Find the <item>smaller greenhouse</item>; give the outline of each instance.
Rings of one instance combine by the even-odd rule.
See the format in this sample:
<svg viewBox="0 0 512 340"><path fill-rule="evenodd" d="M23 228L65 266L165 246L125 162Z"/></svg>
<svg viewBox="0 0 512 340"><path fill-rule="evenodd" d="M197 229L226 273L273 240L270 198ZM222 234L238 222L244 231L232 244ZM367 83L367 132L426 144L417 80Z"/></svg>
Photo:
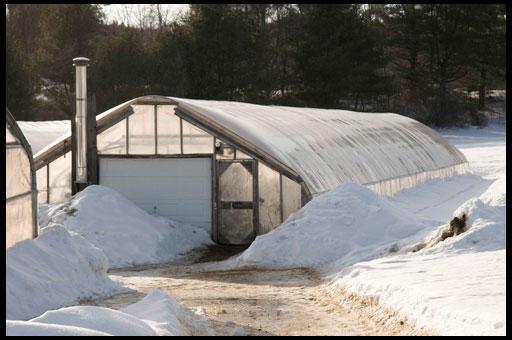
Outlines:
<svg viewBox="0 0 512 340"><path fill-rule="evenodd" d="M216 242L223 244L248 244L258 235L265 234L280 225L288 216L302 207L313 197L329 190L345 181L358 182L385 196L392 196L399 191L435 178L442 178L468 171L467 161L460 151L430 128L412 119L394 114L372 114L338 110L269 106L235 102L198 100L158 96L147 96L133 99L96 116L96 143L92 149L97 157L97 167L90 167L93 173L89 184L100 184L117 190L147 212L205 228ZM40 202L60 202L71 196L75 176L72 164L72 136L67 134L42 150L35 156Z"/></svg>
<svg viewBox="0 0 512 340"><path fill-rule="evenodd" d="M12 246L21 240L33 238L37 236L37 189L31 148L13 117L6 107L6 249Z"/></svg>

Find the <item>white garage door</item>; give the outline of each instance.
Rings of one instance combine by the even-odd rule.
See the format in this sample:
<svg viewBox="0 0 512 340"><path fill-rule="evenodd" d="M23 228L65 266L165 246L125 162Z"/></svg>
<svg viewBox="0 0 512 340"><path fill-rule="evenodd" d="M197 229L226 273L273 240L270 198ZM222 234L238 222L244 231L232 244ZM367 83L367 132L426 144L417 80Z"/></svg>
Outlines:
<svg viewBox="0 0 512 340"><path fill-rule="evenodd" d="M100 184L115 189L149 213L168 217L177 221L202 227L211 232L211 207L212 203L211 192L211 158L157 159L126 159L100 158L100 167L99 172Z"/></svg>

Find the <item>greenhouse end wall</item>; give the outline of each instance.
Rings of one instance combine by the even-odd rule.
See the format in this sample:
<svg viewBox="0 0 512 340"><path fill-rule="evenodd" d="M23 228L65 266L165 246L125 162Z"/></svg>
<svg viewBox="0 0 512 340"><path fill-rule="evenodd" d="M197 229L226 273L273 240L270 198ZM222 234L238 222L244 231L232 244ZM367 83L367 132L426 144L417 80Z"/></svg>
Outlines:
<svg viewBox="0 0 512 340"><path fill-rule="evenodd" d="M251 160L258 163L257 186L255 192L259 194L259 200L253 200L259 207L254 211L258 215L253 230L257 235L269 232L278 226L293 212L301 208L301 185L246 154L176 115L174 105L152 104L132 104L122 110L129 113L110 118L110 124L101 124L97 136L97 153L99 161L103 158L129 159L134 158L175 158L204 157L209 155L213 159ZM39 203L59 203L71 198L72 175L71 166L71 154L66 147L69 141L62 139L59 151L47 157L48 161L38 160L39 167L37 171ZM218 223L218 216L212 216L212 224ZM99 182L101 180L101 167L98 167ZM213 224L212 235L214 239L215 230L217 226ZM212 206L217 195L212 193ZM113 111L112 115L122 113ZM225 154L220 153L220 149L224 150ZM212 191L217 189L212 187Z"/></svg>
<svg viewBox="0 0 512 340"><path fill-rule="evenodd" d="M23 240L32 238L37 236L37 194L35 182L35 177L30 147L10 113L6 110L6 225L6 249Z"/></svg>

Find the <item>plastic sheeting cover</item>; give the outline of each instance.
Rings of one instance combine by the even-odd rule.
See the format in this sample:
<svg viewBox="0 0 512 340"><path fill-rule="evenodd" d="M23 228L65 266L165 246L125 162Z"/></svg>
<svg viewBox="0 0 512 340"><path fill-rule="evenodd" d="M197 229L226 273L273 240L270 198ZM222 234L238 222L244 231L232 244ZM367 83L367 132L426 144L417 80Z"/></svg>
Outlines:
<svg viewBox="0 0 512 340"><path fill-rule="evenodd" d="M128 142L129 143L128 150L129 154L155 154L155 110L153 105L132 105L134 113L128 117L128 131L129 135Z"/></svg>
<svg viewBox="0 0 512 340"><path fill-rule="evenodd" d="M34 190L31 166L31 156L28 145L25 139L8 110L6 110L6 190L6 208L5 212L6 220L5 228L6 236L6 249L12 246L19 241L33 237L35 217L33 197Z"/></svg>
<svg viewBox="0 0 512 340"><path fill-rule="evenodd" d="M289 179L285 176L281 176L282 180L283 210L283 223L287 219L289 215L290 215L301 208L301 186L294 181Z"/></svg>
<svg viewBox="0 0 512 340"><path fill-rule="evenodd" d="M260 196L259 205L259 213L260 233L263 234L269 232L279 225L281 224L280 188L280 174L266 166L260 162L258 166L258 170L259 198Z"/></svg>
<svg viewBox="0 0 512 340"><path fill-rule="evenodd" d="M8 128L6 128L6 144L9 143L18 143L18 141L16 137L12 134Z"/></svg>
<svg viewBox="0 0 512 340"><path fill-rule="evenodd" d="M331 189L340 183L349 180L362 184L368 184L440 169L467 162L462 153L431 129L415 120L400 115L389 113L364 113L340 110L267 106L235 102L196 100L172 98L178 102L181 109L193 111L208 120L214 121L247 142L259 148L280 162L295 170L306 183L312 194L317 194Z"/></svg>
<svg viewBox="0 0 512 340"><path fill-rule="evenodd" d="M31 191L31 175L30 162L28 156L21 145L18 147L6 149L6 198L11 198L11 197L26 193Z"/></svg>
<svg viewBox="0 0 512 340"><path fill-rule="evenodd" d="M50 199L49 203L59 203L71 198L71 152L69 152L55 160L49 164L50 178L49 188L50 192Z"/></svg>
<svg viewBox="0 0 512 340"><path fill-rule="evenodd" d="M37 188L38 194L38 203L41 204L48 203L48 184L47 171L48 167L47 166L43 166L43 167L37 170L36 173Z"/></svg>
<svg viewBox="0 0 512 340"><path fill-rule="evenodd" d="M6 205L6 224L9 228L6 228L6 248L8 248L19 241L32 238L33 229L32 226L32 199L31 194L20 198L15 201L7 202Z"/></svg>
<svg viewBox="0 0 512 340"><path fill-rule="evenodd" d="M127 120L123 118L123 120L105 130L97 135L97 149L99 154L126 154L127 149L126 138L126 124Z"/></svg>
<svg viewBox="0 0 512 340"><path fill-rule="evenodd" d="M181 154L180 122L180 118L175 115L174 110L175 106L171 105L158 105L157 110L157 154Z"/></svg>
<svg viewBox="0 0 512 340"><path fill-rule="evenodd" d="M213 137L208 134L202 130L197 128L191 124L183 120L182 122L183 142L183 151L185 154L204 153L213 153Z"/></svg>
<svg viewBox="0 0 512 340"><path fill-rule="evenodd" d="M6 203L6 249L18 242L22 240L32 238L33 234L33 229L32 222L33 224L32 205L32 196L29 194L12 201Z"/></svg>
<svg viewBox="0 0 512 340"><path fill-rule="evenodd" d="M62 120L58 121L17 121L20 128L30 144L34 155L47 146L51 144L56 140L65 135L69 135L71 131L71 120Z"/></svg>

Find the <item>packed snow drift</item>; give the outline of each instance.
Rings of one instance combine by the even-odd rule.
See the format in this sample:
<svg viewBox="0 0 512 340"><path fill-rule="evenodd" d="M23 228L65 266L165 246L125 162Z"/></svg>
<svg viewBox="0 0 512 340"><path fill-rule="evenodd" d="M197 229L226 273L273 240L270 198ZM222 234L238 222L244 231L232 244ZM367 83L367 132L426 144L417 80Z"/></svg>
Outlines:
<svg viewBox="0 0 512 340"><path fill-rule="evenodd" d="M395 241L409 237L424 229L432 222L419 218L396 206L387 199L356 183L346 182L332 190L315 198L299 211L293 214L280 226L272 232L257 237L248 249L238 257L229 261L226 265L272 267L313 267L342 259L348 264L377 256L387 249L391 251L398 246Z"/></svg>
<svg viewBox="0 0 512 340"><path fill-rule="evenodd" d="M335 273L331 286L335 297L337 288L342 287L363 296L376 296L382 304L415 319L418 326L426 327L444 335L505 335L506 295L506 254L505 185L501 182L502 193L497 192L498 186L491 187L489 192L484 193L481 197L468 200L454 212L454 217L465 213L468 217L468 228L466 232L442 241L433 242L446 226L442 226L427 236L423 249L417 252L382 258L367 262L360 262L349 268L342 263L335 264L330 271Z"/></svg>
<svg viewBox="0 0 512 340"><path fill-rule="evenodd" d="M68 230L78 233L94 245L103 250L109 261L110 268L116 268L143 264L160 263L172 260L194 248L212 243L210 236L204 229L176 222L166 218L151 215L137 206L115 190L102 186L92 185L77 194L67 202L40 209L39 225L43 228L50 223L60 223Z"/></svg>
<svg viewBox="0 0 512 340"><path fill-rule="evenodd" d="M6 250L6 318L13 320L24 320L38 315L49 309L57 308L74 302L79 299L111 294L116 291L120 291L122 287L110 280L107 275L108 261L102 251L91 244L79 235L68 231L61 226L53 225L47 227L36 239L23 241Z"/></svg>
<svg viewBox="0 0 512 340"><path fill-rule="evenodd" d="M168 295L159 290L154 290L140 301L120 310L115 310L103 307L89 306L74 306L47 312L40 316L28 321L7 321L6 335L106 335L129 336L147 336L166 335L176 336L199 335L214 335L206 318L195 314Z"/></svg>

